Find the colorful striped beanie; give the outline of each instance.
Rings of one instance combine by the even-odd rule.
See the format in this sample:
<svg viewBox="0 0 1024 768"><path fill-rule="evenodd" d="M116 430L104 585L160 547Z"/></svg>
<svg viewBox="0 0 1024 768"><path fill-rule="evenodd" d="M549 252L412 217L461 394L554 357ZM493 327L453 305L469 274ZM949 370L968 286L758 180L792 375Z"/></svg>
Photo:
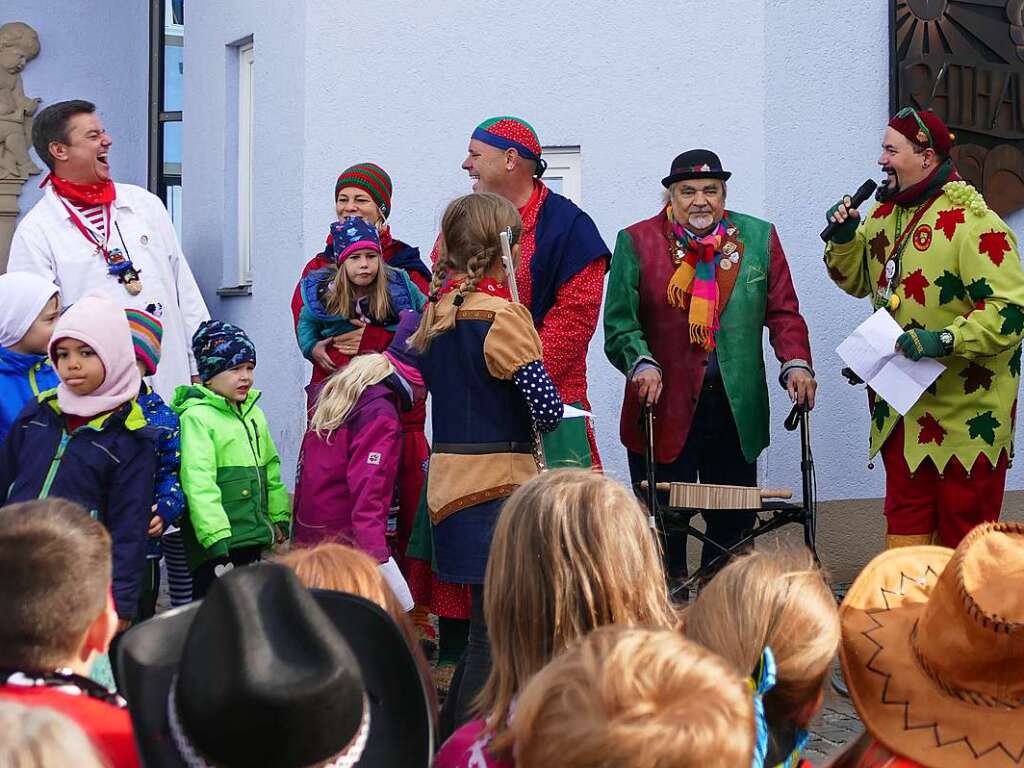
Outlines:
<svg viewBox="0 0 1024 768"><path fill-rule="evenodd" d="M380 166L368 162L354 165L343 171L336 181L335 198L343 187L357 187L367 192L379 207L385 219L390 214L393 189L391 178Z"/></svg>
<svg viewBox="0 0 1024 768"><path fill-rule="evenodd" d="M163 329L161 321L154 315L144 310L132 309L126 309L125 313L127 317L134 347L136 360L142 363L145 370L145 375L150 376L155 374L160 360Z"/></svg>
<svg viewBox="0 0 1024 768"><path fill-rule="evenodd" d="M542 176L547 164L541 158L542 148L535 130L527 121L514 116L498 116L483 121L473 132L471 138L503 150L512 148L517 150L520 157L537 162L537 177Z"/></svg>

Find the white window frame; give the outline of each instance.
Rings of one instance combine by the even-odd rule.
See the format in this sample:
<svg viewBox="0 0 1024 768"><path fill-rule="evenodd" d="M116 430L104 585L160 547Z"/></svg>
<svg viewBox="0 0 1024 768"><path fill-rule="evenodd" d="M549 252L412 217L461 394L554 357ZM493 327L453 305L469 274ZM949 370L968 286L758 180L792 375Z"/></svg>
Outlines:
<svg viewBox="0 0 1024 768"><path fill-rule="evenodd" d="M167 2L164 8L164 30L166 36L173 37L183 38L184 32L184 24L175 23L173 17L173 9L171 3Z"/></svg>
<svg viewBox="0 0 1024 768"><path fill-rule="evenodd" d="M581 152L579 146L562 146L542 147L542 156L548 165L542 180L554 178L562 179L562 194L578 205L582 206Z"/></svg>
<svg viewBox="0 0 1024 768"><path fill-rule="evenodd" d="M239 47L238 118L238 177L237 198L238 228L237 232L238 252L237 256L238 286L246 286L252 284L252 266L255 250L252 171L253 149L254 79L254 45L251 41Z"/></svg>

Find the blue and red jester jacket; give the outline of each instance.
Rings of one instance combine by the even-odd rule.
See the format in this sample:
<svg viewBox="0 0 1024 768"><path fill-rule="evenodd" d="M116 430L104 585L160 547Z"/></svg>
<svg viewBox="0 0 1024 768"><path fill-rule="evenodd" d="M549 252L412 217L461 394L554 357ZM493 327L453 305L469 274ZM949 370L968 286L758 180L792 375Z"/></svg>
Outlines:
<svg viewBox="0 0 1024 768"><path fill-rule="evenodd" d="M156 469L158 431L148 424L138 403L133 399L110 412L99 415L70 433L58 403L55 389L46 391L27 404L13 424L0 451L0 505L57 496L77 503L105 525L112 539L113 594L118 616L123 619L134 619L138 606L145 559Z"/></svg>
<svg viewBox="0 0 1024 768"><path fill-rule="evenodd" d="M180 427L178 415L168 406L159 395L143 382L137 401L149 426L157 430L156 467L154 489L154 506L163 523L164 532L170 526L176 524L185 507L185 499L179 476L181 460L180 443ZM158 558L161 554L160 537L151 537L147 545L147 558Z"/></svg>

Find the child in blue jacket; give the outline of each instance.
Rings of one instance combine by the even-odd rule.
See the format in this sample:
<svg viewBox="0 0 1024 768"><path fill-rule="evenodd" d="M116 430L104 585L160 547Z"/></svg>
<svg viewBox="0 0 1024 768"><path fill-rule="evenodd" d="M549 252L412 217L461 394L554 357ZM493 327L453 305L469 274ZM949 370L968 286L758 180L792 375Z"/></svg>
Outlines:
<svg viewBox="0 0 1024 768"><path fill-rule="evenodd" d="M60 314L60 295L57 286L40 276L26 272L0 274L0 443L1 445L11 425L27 402L34 399L41 392L57 386L58 378L47 357L47 349L54 326Z"/></svg>
<svg viewBox="0 0 1024 768"><path fill-rule="evenodd" d="M142 310L126 309L135 355L136 365L143 380L137 401L149 425L158 431L154 496L148 533L149 537L139 614L141 620L155 615L156 601L160 586L160 561L165 552L171 603L174 607L191 602L192 580L184 560L184 547L180 531L176 526L185 507L185 499L179 476L181 463L179 419L177 415L149 385L145 379L155 374L160 358L163 327L157 315Z"/></svg>
<svg viewBox="0 0 1024 768"><path fill-rule="evenodd" d="M137 612L152 507L158 432L148 424L137 401L141 383L127 320L122 308L105 296L88 295L65 312L55 326L49 352L61 381L56 389L43 392L25 408L13 424L0 453L0 505L49 497L60 497L78 503L106 526L112 538L113 594L121 629L127 628Z"/></svg>

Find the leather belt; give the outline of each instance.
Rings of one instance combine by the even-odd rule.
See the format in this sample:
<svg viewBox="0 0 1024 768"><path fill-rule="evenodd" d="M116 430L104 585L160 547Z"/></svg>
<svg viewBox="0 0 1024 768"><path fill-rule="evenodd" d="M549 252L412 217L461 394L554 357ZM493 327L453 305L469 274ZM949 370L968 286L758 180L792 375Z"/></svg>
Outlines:
<svg viewBox="0 0 1024 768"><path fill-rule="evenodd" d="M511 442L465 443L433 443L431 452L438 453L468 455L480 455L506 453L514 453L533 454L533 445L529 442Z"/></svg>

